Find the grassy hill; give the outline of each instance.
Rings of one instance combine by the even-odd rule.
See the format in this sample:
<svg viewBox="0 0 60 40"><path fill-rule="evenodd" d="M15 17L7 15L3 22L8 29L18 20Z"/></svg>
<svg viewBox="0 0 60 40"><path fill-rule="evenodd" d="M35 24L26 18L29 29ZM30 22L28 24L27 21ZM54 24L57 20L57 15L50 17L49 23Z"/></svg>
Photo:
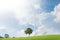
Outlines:
<svg viewBox="0 0 60 40"><path fill-rule="evenodd" d="M28 37L16 38L0 38L0 40L60 40L60 35L48 35L44 36L38 36Z"/></svg>

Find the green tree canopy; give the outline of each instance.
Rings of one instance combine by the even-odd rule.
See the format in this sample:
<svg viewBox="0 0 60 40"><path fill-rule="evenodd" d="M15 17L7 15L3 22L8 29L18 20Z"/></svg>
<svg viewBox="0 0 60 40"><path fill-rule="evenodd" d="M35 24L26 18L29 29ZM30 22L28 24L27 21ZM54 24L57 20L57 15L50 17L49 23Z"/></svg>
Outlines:
<svg viewBox="0 0 60 40"><path fill-rule="evenodd" d="M9 38L9 35L7 34L5 34L5 38Z"/></svg>
<svg viewBox="0 0 60 40"><path fill-rule="evenodd" d="M25 30L25 34L29 34L29 35L34 31L30 28L28 28Z"/></svg>

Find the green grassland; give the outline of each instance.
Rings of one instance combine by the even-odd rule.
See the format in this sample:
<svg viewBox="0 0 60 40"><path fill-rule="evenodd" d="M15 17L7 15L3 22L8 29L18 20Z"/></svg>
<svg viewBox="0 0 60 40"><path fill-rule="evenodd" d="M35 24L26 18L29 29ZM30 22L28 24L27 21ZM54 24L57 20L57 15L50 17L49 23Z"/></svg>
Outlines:
<svg viewBox="0 0 60 40"><path fill-rule="evenodd" d="M47 35L43 36L37 36L27 37L15 38L0 38L0 40L60 40L60 35Z"/></svg>

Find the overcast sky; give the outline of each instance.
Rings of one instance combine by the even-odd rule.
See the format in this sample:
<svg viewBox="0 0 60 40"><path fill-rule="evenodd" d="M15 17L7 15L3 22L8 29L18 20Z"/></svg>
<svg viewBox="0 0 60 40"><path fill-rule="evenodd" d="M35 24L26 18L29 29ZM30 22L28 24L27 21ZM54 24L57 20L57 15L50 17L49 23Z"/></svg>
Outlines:
<svg viewBox="0 0 60 40"><path fill-rule="evenodd" d="M60 0L0 0L0 35L3 36L5 35L3 34L9 34L12 38L13 36L18 37L23 37L27 35L24 33L24 30L29 27L33 29L34 30L32 34L30 35L32 36L37 35L41 35L42 34L43 36L44 33L51 34L60 34ZM36 30L36 35L35 33Z"/></svg>

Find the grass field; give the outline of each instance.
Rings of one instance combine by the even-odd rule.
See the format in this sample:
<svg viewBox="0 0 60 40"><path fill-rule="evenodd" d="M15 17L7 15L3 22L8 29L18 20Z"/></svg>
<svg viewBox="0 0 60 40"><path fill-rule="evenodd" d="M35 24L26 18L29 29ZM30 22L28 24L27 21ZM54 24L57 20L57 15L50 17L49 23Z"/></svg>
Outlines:
<svg viewBox="0 0 60 40"><path fill-rule="evenodd" d="M28 37L16 38L0 38L0 40L60 40L60 35L48 35L44 36L38 36Z"/></svg>

